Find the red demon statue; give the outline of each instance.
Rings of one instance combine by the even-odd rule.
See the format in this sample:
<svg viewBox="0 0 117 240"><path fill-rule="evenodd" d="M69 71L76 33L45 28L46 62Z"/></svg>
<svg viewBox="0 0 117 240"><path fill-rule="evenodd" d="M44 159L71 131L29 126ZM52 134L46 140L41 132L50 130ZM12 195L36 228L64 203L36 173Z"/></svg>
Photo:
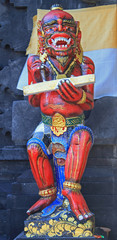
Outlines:
<svg viewBox="0 0 117 240"><path fill-rule="evenodd" d="M94 63L87 57L82 56L82 50L80 45L81 33L79 26L79 22L76 22L70 14L66 12L59 5L53 8L43 17L42 21L38 22L38 39L40 52L39 55L33 55L28 58L28 77L29 85L40 82L52 80L61 79L58 84L55 90L32 95L29 96L29 101L32 106L36 107L40 107L42 115L42 121L36 129L32 138L28 141L27 148L31 167L34 177L39 188L39 192L40 198L27 212L29 215L40 210L42 211L44 216L49 213L54 212L55 208L63 203L64 199L68 199L72 211L79 220L86 219L92 216L92 215L80 191L81 189L80 181L86 166L88 155L92 145L93 139L93 134L90 128L83 125L84 121L84 111L90 110L94 107L93 94L94 88L93 84L86 85L82 87L75 87L69 79L72 75L76 77L81 75L92 74L94 73ZM57 179L54 182L54 176L50 162L53 157L54 163L54 171Z"/></svg>

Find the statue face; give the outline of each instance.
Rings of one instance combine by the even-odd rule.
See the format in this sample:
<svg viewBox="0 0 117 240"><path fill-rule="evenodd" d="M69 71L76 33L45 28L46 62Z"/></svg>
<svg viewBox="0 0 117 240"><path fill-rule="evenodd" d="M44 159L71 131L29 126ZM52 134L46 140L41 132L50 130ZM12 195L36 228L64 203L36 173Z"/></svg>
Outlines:
<svg viewBox="0 0 117 240"><path fill-rule="evenodd" d="M48 54L54 57L57 56L67 56L74 55L74 54L76 50L76 25L74 20L72 16L66 12L61 10L53 10L46 14L42 20L42 28L44 33L45 41L45 47Z"/></svg>

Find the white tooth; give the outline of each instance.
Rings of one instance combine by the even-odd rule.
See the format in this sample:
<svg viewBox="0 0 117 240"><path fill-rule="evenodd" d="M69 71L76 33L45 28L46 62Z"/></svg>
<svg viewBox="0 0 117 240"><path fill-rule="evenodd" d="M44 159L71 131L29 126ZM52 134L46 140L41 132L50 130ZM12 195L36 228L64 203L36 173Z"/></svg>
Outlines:
<svg viewBox="0 0 117 240"><path fill-rule="evenodd" d="M60 48L61 48L60 44L59 47Z"/></svg>
<svg viewBox="0 0 117 240"><path fill-rule="evenodd" d="M64 46L67 47L67 45Z"/></svg>
<svg viewBox="0 0 117 240"><path fill-rule="evenodd" d="M62 48L64 48L64 45L62 45Z"/></svg>
<svg viewBox="0 0 117 240"><path fill-rule="evenodd" d="M55 44L55 42L52 38L52 42L54 46Z"/></svg>

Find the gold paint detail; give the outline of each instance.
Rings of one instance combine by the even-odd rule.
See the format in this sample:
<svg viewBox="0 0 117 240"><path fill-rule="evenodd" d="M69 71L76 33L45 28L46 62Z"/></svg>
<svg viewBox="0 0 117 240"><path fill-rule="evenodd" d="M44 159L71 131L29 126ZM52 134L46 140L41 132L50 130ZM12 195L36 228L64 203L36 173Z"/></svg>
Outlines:
<svg viewBox="0 0 117 240"><path fill-rule="evenodd" d="M60 114L59 113L55 113L55 114L52 119L52 125L51 129L53 133L57 136L59 136L63 134L63 133L67 131L66 123L66 119Z"/></svg>
<svg viewBox="0 0 117 240"><path fill-rule="evenodd" d="M63 122L62 125L62 126L59 124L59 126L58 125L58 124L55 126L56 125L53 126L53 121L51 117L46 115L42 113L41 112L42 118L42 122L46 124L47 125L51 126L55 127L63 127L65 126L67 127L74 126L78 124L83 124L84 122L84 114L81 115L76 117L66 118L65 119L61 114L57 113L56 114L60 114L52 117L56 116L54 117L56 117L55 119L57 120L57 117L59 121L59 116L62 116L62 120L64 118L65 122L65 125L63 126Z"/></svg>
<svg viewBox="0 0 117 240"><path fill-rule="evenodd" d="M82 104L86 102L86 94L84 90L83 91L83 92L81 100L76 103L78 104Z"/></svg>
<svg viewBox="0 0 117 240"><path fill-rule="evenodd" d="M63 67L67 62L69 57L67 56L62 57L60 56L56 56L56 58L61 64Z"/></svg>
<svg viewBox="0 0 117 240"><path fill-rule="evenodd" d="M77 222L74 216L69 217L64 209L64 212L61 213L59 218L58 220L52 219L48 219L48 221L40 221L36 226L34 222L29 223L24 229L26 237L32 237L45 236L54 237L59 236L57 237L64 236L69 236L69 235L73 237L89 237L93 236L94 221L88 220L85 223L81 224L77 223Z"/></svg>
<svg viewBox="0 0 117 240"><path fill-rule="evenodd" d="M52 119L52 126L57 127L61 127L62 128L66 126L66 120L61 114L57 113L56 112Z"/></svg>
<svg viewBox="0 0 117 240"><path fill-rule="evenodd" d="M78 183L71 182L67 181L66 180L63 184L64 189L65 188L68 188L79 191L81 190L81 185Z"/></svg>
<svg viewBox="0 0 117 240"><path fill-rule="evenodd" d="M77 141L78 140L77 153L75 153L77 157L77 160L75 168L74 175L73 175L75 180L76 179L77 179L76 175L78 171L79 159L79 154L80 146L79 145L80 139L78 134L77 139L78 137Z"/></svg>
<svg viewBox="0 0 117 240"><path fill-rule="evenodd" d="M58 104L54 105L56 104L48 104L48 108L55 109L59 109L64 110L65 108L65 107L61 105L56 105Z"/></svg>
<svg viewBox="0 0 117 240"><path fill-rule="evenodd" d="M63 79L68 77L64 74L62 74L56 73L56 79Z"/></svg>
<svg viewBox="0 0 117 240"><path fill-rule="evenodd" d="M79 47L80 49L80 53L78 53L78 49L77 48L76 55L76 59L80 62L78 63L82 63L83 57L83 49L81 45L81 43Z"/></svg>
<svg viewBox="0 0 117 240"><path fill-rule="evenodd" d="M51 10L63 10L63 8L59 6L52 6Z"/></svg>
<svg viewBox="0 0 117 240"><path fill-rule="evenodd" d="M61 158L57 158L57 164L60 166L64 166L65 164L65 159Z"/></svg>
<svg viewBox="0 0 117 240"><path fill-rule="evenodd" d="M42 54L40 54L40 60L44 63L46 61L47 57L47 53L45 52Z"/></svg>
<svg viewBox="0 0 117 240"><path fill-rule="evenodd" d="M56 136L60 136L61 135L65 132L67 131L67 127L60 128L62 127L56 127L52 126L51 129L51 130Z"/></svg>
<svg viewBox="0 0 117 240"><path fill-rule="evenodd" d="M40 190L39 193L40 196L45 197L50 196L56 193L57 189L56 191L56 187L52 187L54 188L50 188L45 190Z"/></svg>
<svg viewBox="0 0 117 240"><path fill-rule="evenodd" d="M72 69L73 69L76 63L76 58L74 58L74 59L67 68L64 74L60 74L55 67L47 57L47 60L53 70L56 74L56 79L58 79L62 78L63 75L63 78L67 78L67 75L71 76ZM60 63L60 58L59 61Z"/></svg>
<svg viewBox="0 0 117 240"><path fill-rule="evenodd" d="M53 143L52 147L52 151L53 155L57 152L59 152L59 151L64 153L65 152L65 148L62 144L58 143Z"/></svg>

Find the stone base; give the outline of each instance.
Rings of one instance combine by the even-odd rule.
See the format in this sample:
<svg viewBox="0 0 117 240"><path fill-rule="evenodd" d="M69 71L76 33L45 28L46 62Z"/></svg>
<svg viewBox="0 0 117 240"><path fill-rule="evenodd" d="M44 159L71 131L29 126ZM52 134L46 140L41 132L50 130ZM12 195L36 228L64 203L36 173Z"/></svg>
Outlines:
<svg viewBox="0 0 117 240"><path fill-rule="evenodd" d="M94 233L98 236L96 237L97 236L93 237L95 236L89 237L81 237L83 238L79 237L62 237L62 240L79 240L77 239L81 240L79 239L84 240L96 240L100 239L105 240L108 240L107 235L102 229L98 228L96 228L96 232ZM51 239L55 240L59 240L61 238L59 237L53 237L53 238L45 236L46 237L30 237L28 239L24 233L23 231L22 233L17 236L14 240L53 240ZM100 238L99 237L100 234Z"/></svg>
<svg viewBox="0 0 117 240"><path fill-rule="evenodd" d="M63 202L59 202L60 205L56 206L54 204L56 200L50 205L41 212L39 212L29 216L25 221L24 224L24 232L27 238L32 237L47 237L45 238L52 237L71 237L88 237L93 236L93 235L95 228L95 219L94 215L91 217L87 219L79 220L72 211L70 207L69 203L67 199L66 198Z"/></svg>
<svg viewBox="0 0 117 240"><path fill-rule="evenodd" d="M94 215L87 219L79 220L72 211L70 207L69 203L67 199L58 202L57 200L56 200L41 212L36 213L31 215L25 220L24 225L24 232L19 235L15 240L28 240L32 239L36 240L43 239L52 239L57 240L61 238L62 240L64 239L68 240L75 239L89 240L98 239L100 234L100 238L107 240L106 235L105 237L104 231L100 230L102 233L97 234L95 227L95 219Z"/></svg>

